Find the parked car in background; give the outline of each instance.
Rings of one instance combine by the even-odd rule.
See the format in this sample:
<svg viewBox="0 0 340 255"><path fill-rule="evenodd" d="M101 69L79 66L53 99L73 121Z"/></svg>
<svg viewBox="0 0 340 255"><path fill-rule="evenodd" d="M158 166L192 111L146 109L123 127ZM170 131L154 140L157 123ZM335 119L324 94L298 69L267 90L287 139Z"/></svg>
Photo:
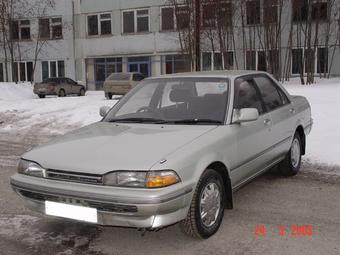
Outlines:
<svg viewBox="0 0 340 255"><path fill-rule="evenodd" d="M40 83L35 84L33 92L39 96L41 98L45 98L46 95L56 95L60 97L64 97L68 95L74 94L80 96L85 96L86 90L85 86L80 84L69 78L63 77L61 78L49 78Z"/></svg>
<svg viewBox="0 0 340 255"><path fill-rule="evenodd" d="M307 99L301 96L292 96L271 76L265 72L242 71L219 71L168 75L146 79L134 88L113 107L101 107L102 121L79 129L24 154L21 158L18 168L18 173L11 177L11 186L24 200L29 208L44 214L104 225L131 227L148 230L154 230L179 222L186 234L199 238L208 238L218 230L222 221L225 209L233 209L233 192L277 164L282 174L292 176L300 172L301 156L305 154L306 138L312 127L311 109Z"/></svg>
<svg viewBox="0 0 340 255"><path fill-rule="evenodd" d="M105 97L108 99L112 99L113 94L114 95L124 95L146 77L143 74L139 73L132 72L130 73L114 73L109 76L104 83L104 89Z"/></svg>

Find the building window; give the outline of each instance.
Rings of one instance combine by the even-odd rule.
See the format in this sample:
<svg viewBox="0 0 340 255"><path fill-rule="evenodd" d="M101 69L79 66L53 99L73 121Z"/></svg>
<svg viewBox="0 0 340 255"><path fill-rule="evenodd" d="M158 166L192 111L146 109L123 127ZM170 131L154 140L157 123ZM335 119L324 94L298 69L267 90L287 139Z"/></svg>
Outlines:
<svg viewBox="0 0 340 255"><path fill-rule="evenodd" d="M145 32L149 32L149 10L147 9L143 9L141 10L123 11L123 33L134 33Z"/></svg>
<svg viewBox="0 0 340 255"><path fill-rule="evenodd" d="M254 0L252 1L247 1L246 4L246 17L247 25L256 25L260 24L260 12L261 14L260 5L260 0Z"/></svg>
<svg viewBox="0 0 340 255"><path fill-rule="evenodd" d="M61 60L57 61L43 61L42 64L42 80L45 80L49 78L54 78L65 77L65 62Z"/></svg>
<svg viewBox="0 0 340 255"><path fill-rule="evenodd" d="M176 22L177 28L180 30L188 29L190 26L190 12L189 8L185 6L180 6L182 7L177 7L175 8Z"/></svg>
<svg viewBox="0 0 340 255"><path fill-rule="evenodd" d="M316 21L324 21L328 19L328 3L326 2L314 2L312 6L312 19Z"/></svg>
<svg viewBox="0 0 340 255"><path fill-rule="evenodd" d="M12 77L13 81L17 82L19 81L23 82L27 81L28 82L32 82L33 80L33 62L14 62L12 68Z"/></svg>
<svg viewBox="0 0 340 255"><path fill-rule="evenodd" d="M264 51L258 51L257 54L258 52L257 61L257 70L260 71L267 71L266 58L266 52Z"/></svg>
<svg viewBox="0 0 340 255"><path fill-rule="evenodd" d="M103 84L107 77L111 75L113 73L121 73L122 71L122 58L98 58L94 60L94 73L95 77L94 77L97 90L102 89Z"/></svg>
<svg viewBox="0 0 340 255"><path fill-rule="evenodd" d="M246 54L246 69L249 70L256 70L256 51L247 51Z"/></svg>
<svg viewBox="0 0 340 255"><path fill-rule="evenodd" d="M308 1L306 0L293 0L292 4L293 22L297 22L306 21L308 17Z"/></svg>
<svg viewBox="0 0 340 255"><path fill-rule="evenodd" d="M216 4L212 2L212 3L207 2L209 3L204 3L202 6L202 26L206 28L212 28L216 27Z"/></svg>
<svg viewBox="0 0 340 255"><path fill-rule="evenodd" d="M303 58L303 49L292 49L292 74L298 74L302 73L304 69Z"/></svg>
<svg viewBox="0 0 340 255"><path fill-rule="evenodd" d="M230 51L226 52L224 54L224 63L225 69L232 69L234 65L234 52Z"/></svg>
<svg viewBox="0 0 340 255"><path fill-rule="evenodd" d="M305 72L308 73L315 73L315 50L313 49L307 49L304 51L305 57Z"/></svg>
<svg viewBox="0 0 340 255"><path fill-rule="evenodd" d="M309 7L309 1L305 0L293 0L292 9L293 16L293 20L294 22L298 22L307 21L308 17ZM311 19L315 21L323 21L328 19L328 3L325 1L316 1L311 3L312 4L311 9Z"/></svg>
<svg viewBox="0 0 340 255"><path fill-rule="evenodd" d="M221 27L228 27L232 26L232 18L233 16L232 3L228 1L224 1L222 2L221 2L217 9L218 16L217 17L218 26Z"/></svg>
<svg viewBox="0 0 340 255"><path fill-rule="evenodd" d="M0 63L0 82L4 82L4 76L3 65L4 64Z"/></svg>
<svg viewBox="0 0 340 255"><path fill-rule="evenodd" d="M30 40L31 38L30 24L30 20L16 20L18 21L13 21L11 27L11 38L14 40Z"/></svg>
<svg viewBox="0 0 340 255"><path fill-rule="evenodd" d="M264 1L263 12L263 18L264 24L278 23L278 6L277 1L279 0L266 0Z"/></svg>
<svg viewBox="0 0 340 255"><path fill-rule="evenodd" d="M161 29L162 31L173 30L175 29L175 21L174 8L172 7L162 7L161 10Z"/></svg>
<svg viewBox="0 0 340 255"><path fill-rule="evenodd" d="M317 73L328 73L328 48L318 48L317 51Z"/></svg>
<svg viewBox="0 0 340 255"><path fill-rule="evenodd" d="M99 14L91 15L87 16L87 20L88 34L89 36L104 35L109 35L112 33L111 24L111 14L109 13L105 13L103 14Z"/></svg>
<svg viewBox="0 0 340 255"><path fill-rule="evenodd" d="M212 53L214 52L206 52L202 53L202 70L206 71L217 70L223 70L223 65L225 69L231 69L233 66L233 52L225 52L222 57L222 54L218 52Z"/></svg>
<svg viewBox="0 0 340 255"><path fill-rule="evenodd" d="M186 72L190 72L191 70L191 63L187 55L167 55L167 56L163 56L163 61L165 68L162 73L168 74Z"/></svg>
<svg viewBox="0 0 340 255"><path fill-rule="evenodd" d="M63 38L62 23L62 18L42 18L44 19L39 19L39 37L42 39L53 39L51 40L61 39Z"/></svg>

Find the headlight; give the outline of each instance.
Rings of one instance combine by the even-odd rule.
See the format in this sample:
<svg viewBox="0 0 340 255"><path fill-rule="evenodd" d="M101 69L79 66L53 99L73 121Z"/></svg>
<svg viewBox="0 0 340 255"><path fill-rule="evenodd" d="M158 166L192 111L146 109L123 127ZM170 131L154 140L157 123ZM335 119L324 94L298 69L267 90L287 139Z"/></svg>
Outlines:
<svg viewBox="0 0 340 255"><path fill-rule="evenodd" d="M104 176L104 185L115 186L127 187L146 188L159 188L169 186L174 184L180 182L180 178L178 176L174 171L170 170L163 170L161 171L152 171L148 172L138 171L119 171L110 173Z"/></svg>
<svg viewBox="0 0 340 255"><path fill-rule="evenodd" d="M18 166L18 173L38 177L45 177L46 170L43 168L38 164L34 162L25 160L24 159L20 159Z"/></svg>

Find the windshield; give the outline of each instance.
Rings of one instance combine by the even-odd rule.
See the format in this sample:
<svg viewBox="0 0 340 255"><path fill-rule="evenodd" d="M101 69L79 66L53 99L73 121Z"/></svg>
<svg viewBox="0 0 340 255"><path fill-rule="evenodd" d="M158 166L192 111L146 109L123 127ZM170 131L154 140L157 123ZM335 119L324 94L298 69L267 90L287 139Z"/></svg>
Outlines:
<svg viewBox="0 0 340 255"><path fill-rule="evenodd" d="M110 122L125 122L148 123L162 123L185 124L223 124L225 119L227 102L229 93L229 85L227 79L217 78L167 78L162 79L151 79L143 81L126 95L107 115L103 121Z"/></svg>

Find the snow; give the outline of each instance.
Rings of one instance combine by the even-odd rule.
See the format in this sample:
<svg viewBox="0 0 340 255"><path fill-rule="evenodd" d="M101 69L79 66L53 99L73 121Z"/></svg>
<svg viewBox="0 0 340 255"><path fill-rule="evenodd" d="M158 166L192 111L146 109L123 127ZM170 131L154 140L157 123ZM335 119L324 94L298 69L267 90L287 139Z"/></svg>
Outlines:
<svg viewBox="0 0 340 255"><path fill-rule="evenodd" d="M301 95L307 98L311 105L314 122L312 131L307 138L307 149L305 158L313 162L321 163L325 163L329 165L340 165L340 113L339 109L340 105L340 78L334 78L332 79L317 79L315 84L302 86L299 82L299 79L293 79L288 83L283 84L291 95Z"/></svg>
<svg viewBox="0 0 340 255"><path fill-rule="evenodd" d="M32 93L32 85L25 83L21 84L5 83L0 83L0 116L8 116L5 120L0 119L0 131L5 132L20 132L26 129L33 129L38 126L43 128L47 132L54 134L62 134L72 129L86 125L100 120L99 112L99 108L104 105L113 106L118 100L106 100L102 91L88 91L85 97L71 96L65 98L51 97L40 99ZM339 109L340 105L340 78L316 80L316 84L301 86L297 78L283 84L292 95L301 95L306 97L311 104L314 123L312 131L307 140L307 153L304 159L310 162L320 163L330 165L340 165L340 113Z"/></svg>
<svg viewBox="0 0 340 255"><path fill-rule="evenodd" d="M17 119L14 123L9 122L9 124L1 127L2 130L12 131L30 128L41 123L48 123L45 129L50 129L53 134L62 134L66 132L70 129L70 126L83 126L100 120L99 109L102 106L113 106L118 100L107 100L104 96L104 91L91 91L87 92L85 97L71 96L61 98L54 96L49 96L44 99L38 98L33 92L33 88L31 84L22 84L0 83L0 113L10 114L14 115L12 119Z"/></svg>

